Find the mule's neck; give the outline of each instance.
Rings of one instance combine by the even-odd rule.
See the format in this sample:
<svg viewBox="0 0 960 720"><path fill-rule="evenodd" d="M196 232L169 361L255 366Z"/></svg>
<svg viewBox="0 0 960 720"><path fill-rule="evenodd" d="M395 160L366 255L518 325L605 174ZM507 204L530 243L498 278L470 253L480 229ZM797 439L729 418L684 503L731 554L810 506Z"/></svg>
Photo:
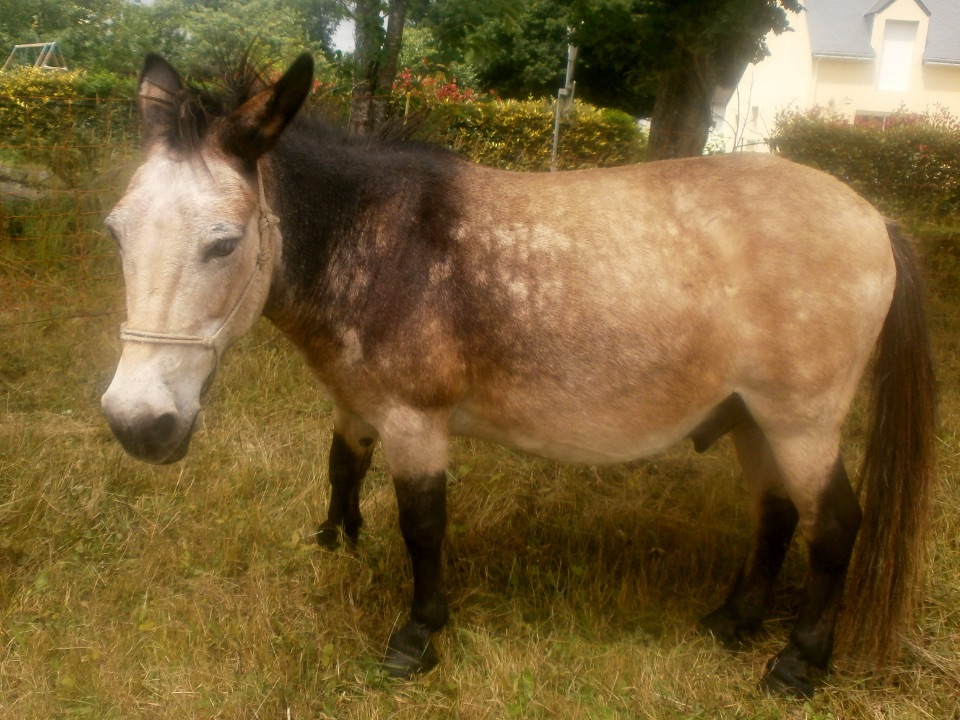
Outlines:
<svg viewBox="0 0 960 720"><path fill-rule="evenodd" d="M432 259L449 250L456 213L456 181L462 161L445 152L416 145L378 146L372 141L318 136L308 128L293 127L269 156L273 181L269 202L280 219L282 246L264 314L298 344L307 335L312 341L332 340L345 323L371 333L388 318L402 312L404 305L414 301L425 271Z"/></svg>

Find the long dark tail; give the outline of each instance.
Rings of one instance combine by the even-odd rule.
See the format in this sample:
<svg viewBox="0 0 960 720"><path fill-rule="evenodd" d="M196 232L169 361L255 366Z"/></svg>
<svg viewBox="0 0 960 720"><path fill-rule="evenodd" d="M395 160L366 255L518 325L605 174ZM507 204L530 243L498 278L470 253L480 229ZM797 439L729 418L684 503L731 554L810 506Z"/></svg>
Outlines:
<svg viewBox="0 0 960 720"><path fill-rule="evenodd" d="M840 630L840 645L877 670L889 667L899 654L906 624L912 619L927 555L931 489L935 482L934 447L937 418L937 392L923 300L922 276L913 246L896 225L887 224L897 271L894 297L879 338L872 388L873 413L868 432L861 481L865 486L864 519L849 575L847 604Z"/></svg>

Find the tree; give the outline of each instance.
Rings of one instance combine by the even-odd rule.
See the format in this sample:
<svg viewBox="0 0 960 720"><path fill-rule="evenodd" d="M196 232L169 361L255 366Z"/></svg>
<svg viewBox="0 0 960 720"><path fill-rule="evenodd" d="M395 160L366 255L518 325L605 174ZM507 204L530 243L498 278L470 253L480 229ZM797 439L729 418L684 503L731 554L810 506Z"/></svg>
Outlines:
<svg viewBox="0 0 960 720"><path fill-rule="evenodd" d="M477 80L485 88L495 88L501 96L522 99L532 96L553 96L564 82L569 35L567 13L562 0L530 0L522 14L515 16L501 15L479 27L472 34L473 60L477 65Z"/></svg>
<svg viewBox="0 0 960 720"><path fill-rule="evenodd" d="M678 14L680 21L673 25L673 32L669 35L668 62L660 70L657 97L652 118L648 159L697 155L701 153L712 122L712 104L717 87L736 85L748 64L760 61L770 53L764 39L771 30L779 35L790 27L787 11L801 12L800 0L685 0Z"/></svg>
<svg viewBox="0 0 960 720"><path fill-rule="evenodd" d="M578 46L577 95L595 104L621 109L638 116L651 115L650 159L701 154L712 122L712 101L718 85L736 83L748 63L761 60L768 53L764 40L768 31L783 32L788 28L788 12L800 12L800 0L512 0L510 15L499 15L490 11L507 0L429 0L413 16L430 27L447 59L456 55L475 64L479 79L505 96L552 95L562 82L568 38Z"/></svg>
<svg viewBox="0 0 960 720"><path fill-rule="evenodd" d="M57 40L64 53L69 67L102 67L99 62L94 65L93 58L97 57L104 49L104 36L109 35L115 24L115 18L122 16L128 10L131 17L142 8L133 5L127 6L123 0L80 0L59 2L55 0L38 0L34 2L24 2L20 0L0 0L0 40L5 59L14 44Z"/></svg>
<svg viewBox="0 0 960 720"><path fill-rule="evenodd" d="M382 21L383 5L382 0L355 0L354 7L355 34L354 75L349 126L356 133L370 133L386 121L388 100L397 71L397 65L403 38L403 28L406 20L407 0L390 0L386 9L386 29Z"/></svg>
<svg viewBox="0 0 960 720"><path fill-rule="evenodd" d="M643 68L649 83L647 87L654 90L648 160L700 155L713 122L712 103L718 86L736 84L749 63L758 62L769 53L764 37L771 31L779 34L789 28L789 12L800 12L800 0L575 0L574 15L579 15L578 41L597 49L595 21L599 9L619 17L619 36L630 44L605 42L602 52L582 50L582 55L595 65L609 65L627 60L630 68Z"/></svg>
<svg viewBox="0 0 960 720"><path fill-rule="evenodd" d="M8 53L14 43L59 40L71 67L134 75L147 51L159 52L190 73L235 66L239 58L250 50L258 60L282 63L305 49L324 50L331 58L330 39L333 29L346 12L340 0L156 0L147 4L146 0L16 0L0 0L0 40Z"/></svg>
<svg viewBox="0 0 960 720"><path fill-rule="evenodd" d="M475 77L480 90L494 88L501 96L522 99L531 96L554 95L563 81L568 38L567 23L568 0L421 0L411 9L410 18L418 28L428 29L435 42L436 50L429 59L433 62L449 66L470 67L470 77Z"/></svg>
<svg viewBox="0 0 960 720"><path fill-rule="evenodd" d="M256 62L285 60L296 55L309 45L304 19L296 9L283 0L233 0L217 6L198 4L191 6L183 20L189 39L181 53L186 69L200 70L202 74L234 67L239 59L248 53Z"/></svg>
<svg viewBox="0 0 960 720"><path fill-rule="evenodd" d="M333 60L335 55L332 46L332 38L335 31L340 22L349 16L349 12L343 0L287 0L291 7L297 10L303 19L307 35L311 44L322 48L328 59Z"/></svg>

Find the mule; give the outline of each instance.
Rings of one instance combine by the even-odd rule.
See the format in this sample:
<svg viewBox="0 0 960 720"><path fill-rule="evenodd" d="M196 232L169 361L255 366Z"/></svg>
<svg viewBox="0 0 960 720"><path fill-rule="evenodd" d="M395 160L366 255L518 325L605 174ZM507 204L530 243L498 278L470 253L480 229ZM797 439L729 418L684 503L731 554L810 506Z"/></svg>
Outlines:
<svg viewBox="0 0 960 720"><path fill-rule="evenodd" d="M568 463L616 463L644 457L689 438L701 452L729 432L752 492L756 520L751 549L724 603L703 622L721 641L737 645L759 629L774 581L797 526L809 549L809 569L794 630L763 676L764 688L808 696L831 656L846 575L861 524L860 551L851 570L855 606L842 625L878 659L895 650L920 564L932 459L935 395L917 265L907 240L859 195L824 173L770 156L745 154L554 174L513 173L484 168L424 145L352 137L297 115L312 85L312 60L302 55L275 84L247 82L232 101L192 90L166 61L150 54L137 89L146 157L106 222L121 251L127 306L119 364L101 403L110 427L128 453L150 463L172 463L186 455L202 400L224 351L263 313L296 345L336 406L329 460L330 503L316 539L325 546L358 539L360 485L379 440L395 485L401 531L412 564L413 592L409 618L389 639L383 665L401 678L430 669L438 660L430 638L449 620L440 559L447 515L445 485L451 435L471 436ZM867 437L863 512L840 455L840 430L862 377L874 357L875 413Z"/></svg>

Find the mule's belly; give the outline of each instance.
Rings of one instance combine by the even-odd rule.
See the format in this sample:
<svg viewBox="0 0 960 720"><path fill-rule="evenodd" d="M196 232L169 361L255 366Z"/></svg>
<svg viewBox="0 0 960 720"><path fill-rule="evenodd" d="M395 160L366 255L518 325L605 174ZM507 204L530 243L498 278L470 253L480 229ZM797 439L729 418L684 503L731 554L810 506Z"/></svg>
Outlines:
<svg viewBox="0 0 960 720"><path fill-rule="evenodd" d="M600 412L566 413L560 410L542 412L538 420L514 417L493 418L488 414L466 406L459 406L450 415L450 433L455 435L480 439L551 460L583 464L609 464L626 462L649 456L665 450L686 438L708 413L709 408L681 420L665 424L651 423L642 428L637 420L637 412L628 417Z"/></svg>

